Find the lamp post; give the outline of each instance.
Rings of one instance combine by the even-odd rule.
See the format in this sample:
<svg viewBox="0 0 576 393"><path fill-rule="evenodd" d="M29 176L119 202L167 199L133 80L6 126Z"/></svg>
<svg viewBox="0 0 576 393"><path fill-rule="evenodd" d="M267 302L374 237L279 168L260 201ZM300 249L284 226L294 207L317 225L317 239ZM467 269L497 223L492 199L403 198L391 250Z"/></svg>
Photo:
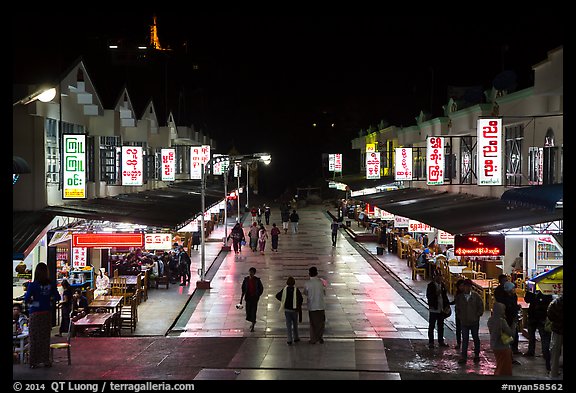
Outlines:
<svg viewBox="0 0 576 393"><path fill-rule="evenodd" d="M229 163L233 161L235 165L241 166L242 160L248 158L262 160L265 164L269 164L271 160L271 155L264 153L255 153L253 154L229 157L225 156L220 156L216 158L211 158L205 165L201 163L201 246L200 244L201 258L200 279L196 284L196 289L210 289L210 282L205 280L205 220L204 216L205 210L205 199L206 177L206 172L207 168L211 167L213 162L218 162L228 160ZM225 208L225 216L224 220L225 230L224 245L227 241L227 179L230 166L229 164L224 173ZM240 176L238 176L238 191L240 187ZM238 218L237 222L240 222L240 211L238 211ZM239 195L238 193L238 209L239 207Z"/></svg>

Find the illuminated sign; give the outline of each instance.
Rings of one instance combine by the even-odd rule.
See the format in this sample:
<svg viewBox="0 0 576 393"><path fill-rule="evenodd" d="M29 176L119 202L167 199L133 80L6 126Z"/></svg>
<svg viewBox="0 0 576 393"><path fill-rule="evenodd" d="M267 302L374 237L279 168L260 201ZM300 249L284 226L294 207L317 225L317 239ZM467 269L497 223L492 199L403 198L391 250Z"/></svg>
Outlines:
<svg viewBox="0 0 576 393"><path fill-rule="evenodd" d="M366 179L380 179L380 152L372 152L366 154Z"/></svg>
<svg viewBox="0 0 576 393"><path fill-rule="evenodd" d="M412 148L395 148L395 181L412 180L413 178L413 171Z"/></svg>
<svg viewBox="0 0 576 393"><path fill-rule="evenodd" d="M329 154L328 157L328 168L329 172L333 172L334 171L335 161L335 154Z"/></svg>
<svg viewBox="0 0 576 393"><path fill-rule="evenodd" d="M427 168L427 185L440 185L444 184L444 138L440 137L429 137L427 140L427 162L426 160Z"/></svg>
<svg viewBox="0 0 576 393"><path fill-rule="evenodd" d="M87 264L87 248L83 247L73 247L72 250L72 267L75 268L81 268L86 266Z"/></svg>
<svg viewBox="0 0 576 393"><path fill-rule="evenodd" d="M477 174L478 172L478 185L502 185L502 123L501 119L479 119L477 125L477 141L478 163Z"/></svg>
<svg viewBox="0 0 576 393"><path fill-rule="evenodd" d="M63 137L63 199L81 199L86 198L86 136L82 134L64 134Z"/></svg>
<svg viewBox="0 0 576 393"><path fill-rule="evenodd" d="M420 222L416 220L411 220L410 218L409 222L408 231L411 232L433 233L435 231L434 228L427 224Z"/></svg>
<svg viewBox="0 0 576 393"><path fill-rule="evenodd" d="M190 151L190 179L202 179L201 165L203 160L202 157L202 146L191 146Z"/></svg>
<svg viewBox="0 0 576 393"><path fill-rule="evenodd" d="M140 247L144 246L144 233L74 233L72 236L72 247L99 247L103 248L118 247Z"/></svg>
<svg viewBox="0 0 576 393"><path fill-rule="evenodd" d="M401 216L395 215L394 218L394 227L399 228L408 228L409 226L409 218L406 218Z"/></svg>
<svg viewBox="0 0 576 393"><path fill-rule="evenodd" d="M122 146L122 185L135 186L139 186L143 185L143 158L142 147L136 146Z"/></svg>
<svg viewBox="0 0 576 393"><path fill-rule="evenodd" d="M442 230L438 230L437 240L437 244L452 245L454 244L454 235L451 234Z"/></svg>
<svg viewBox="0 0 576 393"><path fill-rule="evenodd" d="M172 247L172 234L168 233L153 233L149 234L145 234L144 238L145 240L145 250L170 250Z"/></svg>
<svg viewBox="0 0 576 393"><path fill-rule="evenodd" d="M342 172L342 154L338 153L336 154L334 154L334 172Z"/></svg>
<svg viewBox="0 0 576 393"><path fill-rule="evenodd" d="M161 151L161 181L175 181L175 149L169 148L162 148Z"/></svg>
<svg viewBox="0 0 576 393"><path fill-rule="evenodd" d="M455 235L454 240L454 251L456 256L503 256L505 253L505 235Z"/></svg>

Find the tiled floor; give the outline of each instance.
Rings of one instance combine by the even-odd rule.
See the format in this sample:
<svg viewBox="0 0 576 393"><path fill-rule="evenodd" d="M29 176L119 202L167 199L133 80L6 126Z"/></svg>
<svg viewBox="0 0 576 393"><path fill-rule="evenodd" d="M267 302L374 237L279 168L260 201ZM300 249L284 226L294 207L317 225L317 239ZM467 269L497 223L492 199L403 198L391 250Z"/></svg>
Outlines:
<svg viewBox="0 0 576 393"><path fill-rule="evenodd" d="M195 289L196 273L191 285L149 290L149 300L139 306L139 323L133 337L111 338L73 338L73 366L57 361L53 368L32 370L20 365L13 367L13 379L133 379L196 380L320 379L324 380L417 379L493 379L494 359L489 347L486 324L488 313L481 319L482 360L480 364L457 365L459 354L453 347L430 350L427 345L428 314L425 299L426 280L413 281L405 261L392 254L376 255L376 244L357 244L342 230L335 248L331 246L329 218L326 213L327 206L316 205L298 210L301 220L298 234L280 234L279 253L271 253L269 243L264 256L245 247L240 255L221 253L223 226L213 233L214 240L206 244L207 277L212 288L208 290ZM302 342L287 346L284 318L278 311L279 301L274 297L291 274L300 288L308 278L308 267L317 266L321 277L327 280L325 343L311 345L307 343L309 326L306 305L299 330ZM253 265L266 286L259 304L256 331L250 332L243 310L237 310L241 281ZM514 366L514 376L505 379L546 379L543 358L522 359L522 365ZM453 319L446 322L445 337L450 344L454 344ZM200 266L200 252L192 251L192 273ZM279 209L273 209L271 223L280 221ZM528 344L523 338L521 349Z"/></svg>

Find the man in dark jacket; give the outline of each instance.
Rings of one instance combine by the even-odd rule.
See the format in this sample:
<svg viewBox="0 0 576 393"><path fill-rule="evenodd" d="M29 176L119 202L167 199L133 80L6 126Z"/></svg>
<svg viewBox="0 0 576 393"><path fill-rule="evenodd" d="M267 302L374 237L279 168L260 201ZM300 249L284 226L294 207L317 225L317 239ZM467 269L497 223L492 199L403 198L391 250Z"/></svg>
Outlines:
<svg viewBox="0 0 576 393"><path fill-rule="evenodd" d="M241 287L242 292L240 300L241 305L244 298L246 305L245 309L246 315L246 320L251 322L250 331L253 333L257 316L257 307L260 296L263 294L263 285L261 279L255 275L256 271L256 268L250 267L248 276L244 277Z"/></svg>
<svg viewBox="0 0 576 393"><path fill-rule="evenodd" d="M547 310L549 305L553 299L551 295L544 295L539 289L535 293L526 291L524 298L525 302L529 303L527 323L529 344L528 349L524 356L535 357L536 335L536 331L537 329L541 339L542 354L546 362L546 369L550 372L550 345L551 333L545 330L545 324L547 316Z"/></svg>
<svg viewBox="0 0 576 393"><path fill-rule="evenodd" d="M506 308L505 314L507 323L514 330L514 340L511 345L512 353L516 355L520 353L518 349L518 343L519 339L518 334L518 314L521 308L518 303L517 296L515 292L515 284L509 281L506 275L503 274L498 277L500 284L494 289L494 298L496 302L499 302L504 304ZM512 364L519 364L521 363L514 359Z"/></svg>
<svg viewBox="0 0 576 393"><path fill-rule="evenodd" d="M559 360L562 353L563 341L563 295L561 295L551 302L548 308L547 314L548 318L551 322L551 329L552 331L550 348L551 364L551 368L550 377L559 377Z"/></svg>
<svg viewBox="0 0 576 393"><path fill-rule="evenodd" d="M437 325L438 337L438 342L440 347L449 347L444 341L444 323L445 315L443 311L446 307L449 307L449 300L447 296L447 290L442 280L442 275L439 273L434 276L433 280L427 286L426 295L429 308L429 323L428 330L429 348L434 348L434 331L435 325Z"/></svg>

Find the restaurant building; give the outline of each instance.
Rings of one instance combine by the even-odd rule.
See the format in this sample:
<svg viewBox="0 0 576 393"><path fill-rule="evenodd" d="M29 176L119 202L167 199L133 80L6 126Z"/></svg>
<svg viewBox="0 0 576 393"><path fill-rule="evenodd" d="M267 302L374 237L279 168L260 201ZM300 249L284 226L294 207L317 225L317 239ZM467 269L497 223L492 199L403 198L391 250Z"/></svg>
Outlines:
<svg viewBox="0 0 576 393"><path fill-rule="evenodd" d="M534 86L518 90L492 87L484 91L484 99L473 104L452 98L443 106L444 116L428 119L422 111L416 118L416 124L408 127L392 126L360 136L351 141L352 147L360 153L361 172L368 178L367 166L375 164L366 157L376 154L379 174L378 179L369 179L371 192L362 191L365 185L351 182L344 197L351 199L356 206L368 207L370 216L374 217L374 207L391 214L414 220L432 228L428 241L433 242L440 230L452 234L504 234L506 251L501 267L503 273L510 273L512 261L522 252L524 274L529 277L563 264L563 47L550 50L546 59L532 67L534 74ZM487 144L480 130L493 125L498 127L499 137ZM394 185L398 190L380 191L375 188ZM488 175L497 174L497 181L488 179Z"/></svg>

